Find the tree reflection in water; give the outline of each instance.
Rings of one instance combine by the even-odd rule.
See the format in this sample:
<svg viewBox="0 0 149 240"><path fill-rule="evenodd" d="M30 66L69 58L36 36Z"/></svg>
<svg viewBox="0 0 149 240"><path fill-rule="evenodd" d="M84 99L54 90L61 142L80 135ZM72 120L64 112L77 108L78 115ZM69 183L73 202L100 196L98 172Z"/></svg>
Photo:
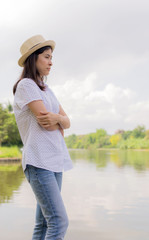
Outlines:
<svg viewBox="0 0 149 240"><path fill-rule="evenodd" d="M0 164L0 204L2 203L6 203L10 201L13 195L14 191L17 191L20 186L22 183L24 176L22 169L21 163L17 164Z"/></svg>
<svg viewBox="0 0 149 240"><path fill-rule="evenodd" d="M149 151L133 150L125 150L113 149L89 150L80 150L76 149L78 150L71 150L69 151L72 159L75 163L77 159L87 160L87 161L95 163L97 168L102 168L106 167L109 162L111 162L115 164L118 168L121 167L130 166L134 168L135 170L140 171L148 170L149 168Z"/></svg>
<svg viewBox="0 0 149 240"><path fill-rule="evenodd" d="M118 168L122 168L126 166L128 166L132 167L139 172L141 172L149 169L149 151L145 151L125 150L117 150L108 149L104 150L69 150L72 160L75 162L80 159L84 161L88 161L93 163L96 164L97 169L100 168L106 168L107 164L111 162L117 166ZM23 173L21 163L17 164L12 163L14 164L0 164L0 204L9 202L12 198L14 191L17 191L22 183L24 178L24 174Z"/></svg>

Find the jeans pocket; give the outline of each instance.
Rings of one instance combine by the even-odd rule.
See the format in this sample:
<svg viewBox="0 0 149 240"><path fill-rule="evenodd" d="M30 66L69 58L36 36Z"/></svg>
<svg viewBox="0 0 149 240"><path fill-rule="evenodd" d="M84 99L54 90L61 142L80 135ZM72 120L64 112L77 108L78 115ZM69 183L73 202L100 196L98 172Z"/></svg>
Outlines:
<svg viewBox="0 0 149 240"><path fill-rule="evenodd" d="M27 166L26 165L26 169L25 169L24 173L29 183L30 181L29 170Z"/></svg>

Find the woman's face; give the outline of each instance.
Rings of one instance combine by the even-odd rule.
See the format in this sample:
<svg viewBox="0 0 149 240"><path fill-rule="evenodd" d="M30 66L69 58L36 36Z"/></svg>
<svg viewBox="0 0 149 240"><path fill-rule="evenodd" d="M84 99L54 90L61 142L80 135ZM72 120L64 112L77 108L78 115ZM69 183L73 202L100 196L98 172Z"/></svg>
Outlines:
<svg viewBox="0 0 149 240"><path fill-rule="evenodd" d="M52 51L53 50L50 49L46 50L42 53L38 55L36 63L36 67L41 77L46 76L49 74L52 64Z"/></svg>

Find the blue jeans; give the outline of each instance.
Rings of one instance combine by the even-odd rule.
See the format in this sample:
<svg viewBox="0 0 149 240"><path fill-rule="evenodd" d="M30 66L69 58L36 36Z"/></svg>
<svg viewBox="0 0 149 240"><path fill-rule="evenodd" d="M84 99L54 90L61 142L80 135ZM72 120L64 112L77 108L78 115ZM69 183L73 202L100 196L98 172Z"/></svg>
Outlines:
<svg viewBox="0 0 149 240"><path fill-rule="evenodd" d="M36 222L33 235L32 240L63 240L67 229L68 227L68 218L66 212L61 195L62 174L61 172L58 173L28 165L26 166L25 173L26 177L31 186L34 193L37 201L36 218Z"/></svg>

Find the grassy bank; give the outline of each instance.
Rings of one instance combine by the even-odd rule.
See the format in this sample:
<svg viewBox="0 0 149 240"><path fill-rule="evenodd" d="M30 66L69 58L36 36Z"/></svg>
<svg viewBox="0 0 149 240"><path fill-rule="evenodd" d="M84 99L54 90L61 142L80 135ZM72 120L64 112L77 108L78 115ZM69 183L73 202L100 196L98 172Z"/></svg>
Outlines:
<svg viewBox="0 0 149 240"><path fill-rule="evenodd" d="M14 146L10 147L0 147L0 158L21 158L22 156L22 154L20 150L17 146Z"/></svg>

